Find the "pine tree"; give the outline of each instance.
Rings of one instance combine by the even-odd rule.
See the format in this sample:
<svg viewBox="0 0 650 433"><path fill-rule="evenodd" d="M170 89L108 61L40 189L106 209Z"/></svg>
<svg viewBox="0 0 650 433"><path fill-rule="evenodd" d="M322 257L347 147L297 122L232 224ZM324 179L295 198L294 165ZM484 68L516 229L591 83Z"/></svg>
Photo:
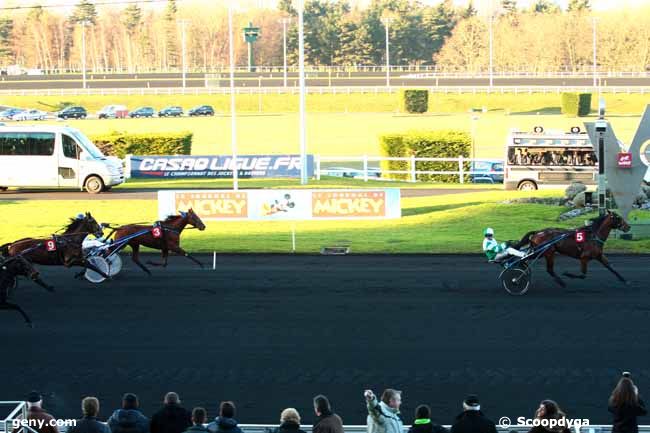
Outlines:
<svg viewBox="0 0 650 433"><path fill-rule="evenodd" d="M502 0L501 3L502 8L506 14L510 15L512 14L516 14L517 12L517 1L515 0Z"/></svg>
<svg viewBox="0 0 650 433"><path fill-rule="evenodd" d="M8 17L0 17L0 65L7 64L11 62L13 52L11 48L12 37L13 27L13 20Z"/></svg>
<svg viewBox="0 0 650 433"><path fill-rule="evenodd" d="M457 17L453 5L452 0L444 0L433 8L428 9L423 18L423 26L428 35L428 39L427 43L429 51L426 55L429 62L435 54L439 52L447 38L451 35L454 28L457 22Z"/></svg>
<svg viewBox="0 0 650 433"><path fill-rule="evenodd" d="M297 14L297 10L293 7L292 2L292 0L279 0L278 5L278 10L285 13L286 14L292 16L296 16Z"/></svg>
<svg viewBox="0 0 650 433"><path fill-rule="evenodd" d="M88 0L82 0L76 5L70 20L74 23L79 23L83 22L94 25L96 24L97 16L98 14L95 5Z"/></svg>
<svg viewBox="0 0 650 433"><path fill-rule="evenodd" d="M470 0L467 7L463 10L462 15L461 13L462 18L467 19L477 15L477 10L474 8L472 0Z"/></svg>
<svg viewBox="0 0 650 433"><path fill-rule="evenodd" d="M570 12L577 11L586 11L591 10L590 0L569 0L568 6L567 10Z"/></svg>
<svg viewBox="0 0 650 433"><path fill-rule="evenodd" d="M179 57L177 43L177 30L176 17L178 9L175 0L168 0L164 14L165 26L165 45L166 53L165 60L166 66L171 67L179 66Z"/></svg>
<svg viewBox="0 0 650 433"><path fill-rule="evenodd" d="M532 11L535 13L553 13L559 11L559 7L555 4L548 0L537 0L532 7Z"/></svg>
<svg viewBox="0 0 650 433"><path fill-rule="evenodd" d="M140 26L142 18L142 10L135 4L130 5L123 10L123 17L122 21L127 30L129 35L133 35L136 29Z"/></svg>

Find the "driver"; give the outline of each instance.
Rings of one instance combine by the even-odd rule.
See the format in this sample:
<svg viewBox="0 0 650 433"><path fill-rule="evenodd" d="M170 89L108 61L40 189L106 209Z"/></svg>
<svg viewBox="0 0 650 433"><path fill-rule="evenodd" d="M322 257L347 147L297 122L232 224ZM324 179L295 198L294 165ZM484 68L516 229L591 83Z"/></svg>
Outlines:
<svg viewBox="0 0 650 433"><path fill-rule="evenodd" d="M514 248L508 247L506 243L499 244L494 237L494 230L491 228L485 228L484 233L483 249L489 261L500 261L510 256L525 257L525 253Z"/></svg>

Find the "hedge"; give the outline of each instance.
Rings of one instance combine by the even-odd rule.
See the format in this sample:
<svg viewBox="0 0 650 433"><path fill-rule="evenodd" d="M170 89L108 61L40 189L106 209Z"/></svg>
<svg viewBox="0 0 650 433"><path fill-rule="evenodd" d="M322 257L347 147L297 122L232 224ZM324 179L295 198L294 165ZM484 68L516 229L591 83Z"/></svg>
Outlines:
<svg viewBox="0 0 650 433"><path fill-rule="evenodd" d="M581 117L589 115L591 108L591 93L562 93L561 109L563 114L574 117Z"/></svg>
<svg viewBox="0 0 650 433"><path fill-rule="evenodd" d="M424 113L428 111L428 90L412 89L409 89L400 91L400 110L410 113Z"/></svg>
<svg viewBox="0 0 650 433"><path fill-rule="evenodd" d="M182 154L187 155L191 154L192 138L193 134L188 131L176 133L144 134L131 134L119 132L113 132L107 135L93 136L89 138L101 149L104 154L124 158L126 154L143 155L175 155Z"/></svg>
<svg viewBox="0 0 650 433"><path fill-rule="evenodd" d="M417 157L448 158L469 157L471 149L471 136L464 131L448 130L440 130L438 131L413 131L401 134L390 134L381 136L380 141L383 155L390 157L409 157L413 155ZM416 170L425 171L458 171L458 162L416 162ZM424 181L434 181L450 183L459 181L459 175L439 175L419 174L416 179ZM383 172L394 170L406 171L410 169L410 163L406 161L381 161L381 167ZM394 179L409 180L409 174L391 174L387 173L387 177ZM465 165L465 170L469 170L470 164L468 161Z"/></svg>

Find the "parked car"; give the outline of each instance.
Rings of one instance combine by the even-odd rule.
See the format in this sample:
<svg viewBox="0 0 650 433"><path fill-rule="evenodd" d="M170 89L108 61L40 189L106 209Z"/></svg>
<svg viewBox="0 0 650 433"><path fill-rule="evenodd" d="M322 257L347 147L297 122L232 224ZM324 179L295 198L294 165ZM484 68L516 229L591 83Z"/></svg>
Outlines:
<svg viewBox="0 0 650 433"><path fill-rule="evenodd" d="M47 114L46 112L34 109L27 110L21 111L11 116L11 120L17 121L40 120L44 120Z"/></svg>
<svg viewBox="0 0 650 433"><path fill-rule="evenodd" d="M353 178L364 178L364 171L360 169L345 167L328 167L323 169L323 175L328 176L338 177ZM368 177L377 179L381 177L381 172L379 168L368 167Z"/></svg>
<svg viewBox="0 0 650 433"><path fill-rule="evenodd" d="M502 161L478 161L473 163L471 167L472 172L469 176L470 181L473 183L503 183L504 179L504 165Z"/></svg>
<svg viewBox="0 0 650 433"><path fill-rule="evenodd" d="M109 105L104 107L97 113L99 119L118 118L123 118L127 117L128 113L127 108L123 105Z"/></svg>
<svg viewBox="0 0 650 433"><path fill-rule="evenodd" d="M11 120L12 116L22 111L23 111L23 109L15 108L9 108L0 112L0 118L7 120Z"/></svg>
<svg viewBox="0 0 650 433"><path fill-rule="evenodd" d="M63 119L75 118L76 119L82 119L87 117L87 112L85 108L80 106L68 106L56 113L56 117Z"/></svg>
<svg viewBox="0 0 650 433"><path fill-rule="evenodd" d="M178 106L170 106L164 108L158 112L158 116L161 117L179 117L183 115L184 113L182 108Z"/></svg>
<svg viewBox="0 0 650 433"><path fill-rule="evenodd" d="M188 111L188 115L191 116L214 116L215 113L213 107L209 105L203 105L192 108Z"/></svg>
<svg viewBox="0 0 650 433"><path fill-rule="evenodd" d="M129 113L129 117L133 118L148 117L153 117L155 113L154 109L151 107L139 107Z"/></svg>

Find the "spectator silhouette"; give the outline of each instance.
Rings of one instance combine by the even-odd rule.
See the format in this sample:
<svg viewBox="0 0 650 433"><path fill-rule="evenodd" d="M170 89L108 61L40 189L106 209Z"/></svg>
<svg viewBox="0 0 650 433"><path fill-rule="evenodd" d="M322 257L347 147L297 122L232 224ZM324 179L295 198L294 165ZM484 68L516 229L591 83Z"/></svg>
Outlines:
<svg viewBox="0 0 650 433"><path fill-rule="evenodd" d="M181 402L177 393L173 392L168 392L164 398L164 406L152 416L150 429L151 433L182 433L192 425L191 416L190 412L181 406Z"/></svg>
<svg viewBox="0 0 650 433"><path fill-rule="evenodd" d="M633 382L629 373L624 373L612 393L609 399L608 409L613 414L612 433L638 433L638 421L637 417L647 415L647 411L644 402L639 394L637 386Z"/></svg>
<svg viewBox="0 0 650 433"><path fill-rule="evenodd" d="M208 429L204 425L207 420L207 413L205 409L201 407L195 407L192 412L192 423L194 424L183 433L208 433Z"/></svg>
<svg viewBox="0 0 650 433"><path fill-rule="evenodd" d="M408 433L448 433L448 430L440 425L432 423L431 418L431 411L429 406L425 405L418 405L415 411L415 419Z"/></svg>
<svg viewBox="0 0 650 433"><path fill-rule="evenodd" d="M535 413L535 419L542 420L557 420L566 419L566 416L555 401L551 400L543 400ZM540 424L532 428L528 433L570 433L570 429L566 425L558 425L551 427L550 425L546 426Z"/></svg>
<svg viewBox="0 0 650 433"><path fill-rule="evenodd" d="M67 430L68 433L111 433L109 427L104 423L100 422L97 418L100 406L97 398L90 396L83 399L81 403L82 413L82 418L76 421L76 424Z"/></svg>
<svg viewBox="0 0 650 433"><path fill-rule="evenodd" d="M451 428L450 433L497 433L495 424L490 420L481 412L481 408L479 400L476 395L470 395L463 401L463 412L457 416L455 421Z"/></svg>
<svg viewBox="0 0 650 433"><path fill-rule="evenodd" d="M207 426L209 433L243 433L234 417L236 414L236 407L232 401L225 401L220 403L219 416Z"/></svg>
<svg viewBox="0 0 650 433"><path fill-rule="evenodd" d="M313 399L314 411L317 417L317 419L312 428L312 433L344 433L342 420L338 415L333 412L329 401L325 395L318 395Z"/></svg>
<svg viewBox="0 0 650 433"><path fill-rule="evenodd" d="M131 393L127 393L123 396L122 403L122 408L115 410L108 420L107 423L112 433L149 433L149 419L142 414L139 409L139 402L137 396Z"/></svg>
<svg viewBox="0 0 650 433"><path fill-rule="evenodd" d="M386 389L382 394L381 400L379 403L376 397L371 390L367 390L363 393L367 403L368 416L367 419L367 429L368 433L403 433L403 423L400 417L399 409L401 405L401 392L393 389Z"/></svg>

